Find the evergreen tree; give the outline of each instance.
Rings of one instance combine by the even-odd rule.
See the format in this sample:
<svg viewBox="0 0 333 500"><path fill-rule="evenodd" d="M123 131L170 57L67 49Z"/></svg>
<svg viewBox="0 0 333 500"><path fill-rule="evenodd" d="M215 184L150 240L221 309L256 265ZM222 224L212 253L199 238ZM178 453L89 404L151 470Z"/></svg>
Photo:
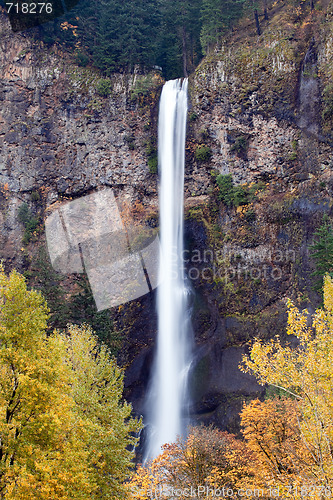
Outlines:
<svg viewBox="0 0 333 500"><path fill-rule="evenodd" d="M316 264L316 270L312 274L312 276L317 278L314 289L320 293L322 291L323 281L323 276L327 273L333 276L333 235L332 226L328 216L324 214L322 224L314 234L314 237L317 241L310 247L311 255L314 259Z"/></svg>
<svg viewBox="0 0 333 500"><path fill-rule="evenodd" d="M157 64L162 67L164 75L167 79L185 76L193 70L199 62L203 52L207 53L232 26L242 14L245 4L252 9L257 5L250 0L134 0L125 3L121 0L81 0L77 6L53 22L47 23L39 28L42 38L49 43L57 41L68 45L82 55L107 75L120 70L132 71L134 66L147 67Z"/></svg>
<svg viewBox="0 0 333 500"><path fill-rule="evenodd" d="M200 38L202 47L204 53L208 53L211 48L215 45L226 30L231 28L233 24L242 14L245 0L202 0L201 15L202 26Z"/></svg>
<svg viewBox="0 0 333 500"><path fill-rule="evenodd" d="M156 57L156 50L157 30L159 23L159 16L156 2L152 0L137 0L134 2L124 2L120 0L115 0L111 3L104 0L99 0L99 9L96 21L96 28L94 34L94 40L91 41L92 51L92 56L94 64L108 75L114 71L123 68L131 71L135 65L145 66L154 64Z"/></svg>
<svg viewBox="0 0 333 500"><path fill-rule="evenodd" d="M161 0L160 10L162 22L159 34L157 58L157 64L162 67L165 75L168 79L187 75L198 63L201 57L201 50L199 36L201 26L200 13L201 0L176 0L172 2L168 0Z"/></svg>
<svg viewBox="0 0 333 500"><path fill-rule="evenodd" d="M260 36L261 34L261 29L259 20L259 16L258 12L259 4L258 0L247 0L247 7L253 14L256 30L257 35ZM267 14L267 7L266 9L264 4L264 15L266 20Z"/></svg>

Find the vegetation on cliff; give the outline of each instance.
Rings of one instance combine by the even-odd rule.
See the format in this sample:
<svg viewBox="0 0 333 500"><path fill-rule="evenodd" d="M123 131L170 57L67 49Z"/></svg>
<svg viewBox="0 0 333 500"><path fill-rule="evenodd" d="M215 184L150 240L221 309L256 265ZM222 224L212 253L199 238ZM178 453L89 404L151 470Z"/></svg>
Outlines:
<svg viewBox="0 0 333 500"><path fill-rule="evenodd" d="M315 241L311 248L313 257L316 263L316 269L312 275L317 278L314 287L316 291L321 292L323 285L323 277L327 272L332 278L333 266L333 233L330 220L326 214L323 216L323 222L314 235Z"/></svg>
<svg viewBox="0 0 333 500"><path fill-rule="evenodd" d="M44 41L50 44L59 42L76 48L76 57L79 65L84 66L91 62L108 75L117 70L132 70L134 66L149 67L156 64L161 67L165 76L169 78L187 74L195 68L203 54L209 52L220 39L244 13L251 16L255 13L255 18L259 24L259 13L267 12L267 4L265 0L260 6L250 0L178 0L171 2L164 0L157 2L150 0L134 0L128 3L117 0L110 2L81 0L78 5L59 19L41 26L40 33Z"/></svg>

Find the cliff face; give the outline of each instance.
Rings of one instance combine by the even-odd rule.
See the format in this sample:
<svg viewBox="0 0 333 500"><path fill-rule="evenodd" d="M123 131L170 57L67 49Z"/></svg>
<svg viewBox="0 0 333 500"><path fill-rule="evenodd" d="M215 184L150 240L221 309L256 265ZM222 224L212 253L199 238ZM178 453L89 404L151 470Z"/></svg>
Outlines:
<svg viewBox="0 0 333 500"><path fill-rule="evenodd" d="M332 42L333 22L330 5L319 2L315 12L298 12L280 4L269 12L269 20L262 22L262 35L257 37L252 24L246 21L211 54L207 55L190 79L190 103L186 157L186 255L184 263L194 288L193 321L196 349L191 382L193 418L231 429L236 429L236 416L244 399L262 391L255 381L237 369L248 342L255 336L266 338L285 331L285 299L290 296L299 306L314 310L320 299L312 290L313 263L308 250L324 213L331 215L333 180L332 140L333 92L330 81L333 75ZM1 256L9 267L15 266L24 271L33 286L41 285L35 257L44 245L43 224L44 217L69 200L108 186L128 206L131 217L152 227L157 225L157 182L155 158L158 99L162 81L158 75L114 75L111 79L109 96L100 91L100 76L88 68L76 67L71 56L54 47L51 51L24 35L12 33L5 19L1 17L0 156L1 210L0 215ZM126 394L139 414L143 409L143 398L150 371L156 327L154 292L108 312L112 334L104 336L107 342L119 348L118 359L126 368ZM82 283L74 276L52 276L47 278L67 293L56 307L66 310L68 303L82 298ZM30 217L39 221L31 235L20 221L20 206L28 204ZM89 322L89 315L86 310L81 316Z"/></svg>
<svg viewBox="0 0 333 500"><path fill-rule="evenodd" d="M144 103L145 96L141 96L141 106L137 104L136 93L143 81L148 78L137 75L114 75L110 82L112 90L109 96L103 97L98 94L99 75L88 69L75 67L68 54L62 54L56 47L50 51L24 35L12 33L5 18L1 17L0 29L1 101L0 125L1 129L0 180L6 210L2 212L1 231L3 255L17 265L22 262L19 256L21 229L17 223L18 206L24 201L31 202L30 192L38 192L44 210L60 199L67 199L103 186L110 186L132 202L141 197L148 205L153 198L156 203L156 176L151 175L147 165L146 148L151 136L155 136L156 99L154 94L162 84L159 75L149 75L149 96L152 100L153 108Z"/></svg>
<svg viewBox="0 0 333 500"><path fill-rule="evenodd" d="M318 297L312 290L314 265L309 248L313 241L313 234L320 224L324 213L331 215L332 197L332 137L331 133L332 17L330 4L319 4L316 12L297 12L294 8L277 4L269 11L269 21L262 20L262 35L257 37L254 26L245 21L212 53L205 58L190 80L192 107L190 114L188 156L188 184L192 195L210 193L207 202L188 212L188 232L190 255L189 269L195 277L193 281L199 299L193 315L198 334L198 363L193 375L202 389L194 393L195 407L201 419L214 420L232 426L228 409L239 407L238 394L248 395L259 389L242 378L236 368L245 346L254 336L268 338L285 332L285 298L290 297L302 308L307 307L310 312L318 305ZM191 158L202 158L201 165L206 167L205 182L210 178L210 192L203 181L199 186L191 186L190 176L195 174L198 162L191 163ZM231 175L235 184L244 186L242 191L226 192L227 175ZM199 156L205 147L206 157Z"/></svg>

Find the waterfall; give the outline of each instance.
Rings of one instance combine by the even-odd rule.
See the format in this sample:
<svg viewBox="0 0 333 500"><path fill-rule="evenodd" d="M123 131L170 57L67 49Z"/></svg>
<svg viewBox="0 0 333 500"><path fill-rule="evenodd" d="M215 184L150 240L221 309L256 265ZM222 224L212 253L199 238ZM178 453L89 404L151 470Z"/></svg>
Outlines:
<svg viewBox="0 0 333 500"><path fill-rule="evenodd" d="M163 88L160 101L158 129L158 147L160 182L160 235L161 249L159 267L159 285L157 294L158 326L157 347L150 390L148 396L148 419L151 423L145 459L154 458L162 451L161 446L166 443L175 441L178 435L183 433L186 419L187 389L187 378L190 356L189 352L187 291L183 267L183 220L185 145L187 105L187 79L168 81Z"/></svg>

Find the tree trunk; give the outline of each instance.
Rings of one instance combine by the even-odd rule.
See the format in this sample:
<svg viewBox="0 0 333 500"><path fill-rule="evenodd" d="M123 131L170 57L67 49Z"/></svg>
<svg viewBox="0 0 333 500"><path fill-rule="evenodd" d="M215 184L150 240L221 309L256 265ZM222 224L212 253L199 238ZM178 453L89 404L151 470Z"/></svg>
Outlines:
<svg viewBox="0 0 333 500"><path fill-rule="evenodd" d="M190 67L190 71L192 71L195 66L195 57L194 42L193 37L191 34L190 41L190 58L191 62Z"/></svg>
<svg viewBox="0 0 333 500"><path fill-rule="evenodd" d="M254 10L254 15L256 27L257 35L260 36L261 34L261 32L259 20L258 13L257 9Z"/></svg>
<svg viewBox="0 0 333 500"><path fill-rule="evenodd" d="M187 52L186 35L186 31L185 26L183 26L182 31L182 46L183 64L183 69L184 77L186 78L188 77L187 66Z"/></svg>

